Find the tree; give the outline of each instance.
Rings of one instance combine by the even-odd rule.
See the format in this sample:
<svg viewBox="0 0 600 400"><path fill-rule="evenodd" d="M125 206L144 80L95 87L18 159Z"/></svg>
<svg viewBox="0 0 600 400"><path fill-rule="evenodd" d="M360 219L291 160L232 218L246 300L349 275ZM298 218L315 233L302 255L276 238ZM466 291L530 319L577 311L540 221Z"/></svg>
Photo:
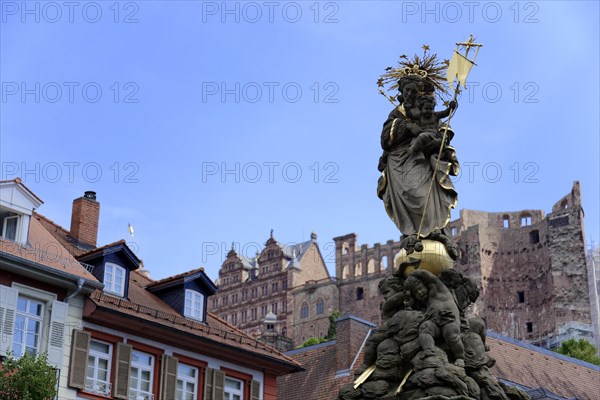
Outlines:
<svg viewBox="0 0 600 400"><path fill-rule="evenodd" d="M556 352L565 355L585 361L596 365L600 365L600 358L597 354L597 350L594 345L584 339L574 340L576 339L570 339L564 342L563 342L561 346Z"/></svg>
<svg viewBox="0 0 600 400"><path fill-rule="evenodd" d="M336 338L336 326L335 321L341 316L340 312L337 310L332 312L332 313L329 317L329 324L328 331L326 337L327 340L332 340Z"/></svg>
<svg viewBox="0 0 600 400"><path fill-rule="evenodd" d="M32 355L26 352L22 357L16 358L9 354L2 362L0 366L0 399L5 400L46 400L53 399L57 394L57 378L55 369L47 363L47 355Z"/></svg>

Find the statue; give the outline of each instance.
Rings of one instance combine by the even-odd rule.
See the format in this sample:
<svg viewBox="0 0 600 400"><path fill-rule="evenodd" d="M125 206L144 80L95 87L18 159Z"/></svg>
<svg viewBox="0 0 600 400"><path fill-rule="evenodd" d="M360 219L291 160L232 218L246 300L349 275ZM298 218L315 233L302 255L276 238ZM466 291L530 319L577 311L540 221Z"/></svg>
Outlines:
<svg viewBox="0 0 600 400"><path fill-rule="evenodd" d="M399 68L389 70L378 83L381 88L386 81L399 90L398 102L384 124L381 139L383 153L378 164L382 175L378 183L378 196L383 200L386 211L403 235L401 242L402 249L394 259L394 272L380 281L378 288L383 300L380 306L382 324L366 339L363 362L357 369L354 382L341 388L337 400L529 400L529 396L515 388L510 388L497 380L488 369L496 363L487 353L485 321L478 317L468 317L467 310L479 297L477 282L453 269L458 253L457 248L446 231L450 216L450 209L456 205L457 195L448 176L458 173L458 164L454 150L449 144L454 135L449 126L449 120L456 109L456 94L473 62L466 57L471 46L480 49L471 36L470 40L456 45L468 48L465 56L455 51L453 61L441 66L436 56L427 54L428 46L423 46L425 53L410 60L404 55ZM435 97L447 92L442 83L441 73L447 69L450 86L458 79L454 100L447 102L444 110L435 112ZM386 96L393 103L395 98Z"/></svg>
<svg viewBox="0 0 600 400"><path fill-rule="evenodd" d="M420 239L430 237L445 244L451 258L456 259L458 253L452 248L448 248L451 241L445 229L450 220L450 210L457 205L457 193L449 177L459 174L459 166L455 151L449 144L454 134L448 125L442 122L442 118L449 117L458 105L455 100L448 103L448 108L438 112L434 112L436 83L443 93L448 92L440 85L439 64L435 55L427 55L426 50L422 60L416 55L414 60L401 62L402 68L391 70L379 81L382 86L385 79L398 79L396 86L401 93L397 98L400 102L389 115L383 126L381 137L381 144L383 151L378 167L382 175L378 183L378 196L383 200L385 209L389 216L404 236L402 245L410 254Z"/></svg>

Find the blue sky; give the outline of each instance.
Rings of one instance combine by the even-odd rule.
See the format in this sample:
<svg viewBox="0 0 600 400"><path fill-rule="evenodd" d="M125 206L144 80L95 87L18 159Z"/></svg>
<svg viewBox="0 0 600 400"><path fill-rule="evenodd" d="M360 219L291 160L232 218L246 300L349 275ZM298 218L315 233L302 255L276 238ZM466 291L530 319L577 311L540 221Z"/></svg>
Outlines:
<svg viewBox="0 0 600 400"><path fill-rule="evenodd" d="M458 207L490 211L514 211L529 208L550 211L552 205L570 190L574 179L581 182L585 213L586 241L599 241L599 3L594 1L503 2L392 2L350 1L328 2L204 2L194 1L22 2L1 0L0 40L0 151L2 180L19 176L45 203L38 211L68 228L72 200L87 190L96 190L101 206L99 245L126 238L155 279L203 266L214 280L231 243L248 256L263 246L273 228L275 238L284 244L307 240L314 230L333 274L333 237L356 232L362 245L400 238L375 194L380 130L391 106L377 91L376 80L387 66L395 64L400 54L420 53L424 43L442 58L449 58L455 42L465 40L472 32L483 45L453 121L454 141L464 172L454 181L460 196ZM128 222L134 226L135 237L128 236Z"/></svg>

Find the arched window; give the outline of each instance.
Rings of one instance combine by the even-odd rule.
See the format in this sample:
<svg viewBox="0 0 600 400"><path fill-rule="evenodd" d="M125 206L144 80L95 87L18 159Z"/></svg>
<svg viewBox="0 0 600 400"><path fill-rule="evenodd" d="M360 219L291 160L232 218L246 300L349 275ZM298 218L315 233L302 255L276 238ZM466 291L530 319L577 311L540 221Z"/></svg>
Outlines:
<svg viewBox="0 0 600 400"><path fill-rule="evenodd" d="M316 307L316 314L319 315L323 314L324 312L324 302L322 298L320 298L317 300Z"/></svg>
<svg viewBox="0 0 600 400"><path fill-rule="evenodd" d="M304 319L308 317L308 304L305 302L303 302L301 306L300 314L300 318Z"/></svg>
<svg viewBox="0 0 600 400"><path fill-rule="evenodd" d="M568 209L568 201L569 200L565 199L561 202L561 205L560 205L562 209Z"/></svg>
<svg viewBox="0 0 600 400"><path fill-rule="evenodd" d="M388 258L387 256L383 256L381 259L381 269L384 270L388 269Z"/></svg>
<svg viewBox="0 0 600 400"><path fill-rule="evenodd" d="M350 274L350 269L348 265L344 265L344 267L342 269L342 277L343 279L347 279L351 277Z"/></svg>
<svg viewBox="0 0 600 400"><path fill-rule="evenodd" d="M361 276L363 271L362 270L362 263L360 262L355 265L355 269L354 276L356 277Z"/></svg>
<svg viewBox="0 0 600 400"><path fill-rule="evenodd" d="M529 226L532 224L532 219L530 214L526 213L525 213L521 215L521 225L522 227Z"/></svg>
<svg viewBox="0 0 600 400"><path fill-rule="evenodd" d="M375 271L375 263L374 259L369 259L367 267L367 273L370 274L374 273Z"/></svg>

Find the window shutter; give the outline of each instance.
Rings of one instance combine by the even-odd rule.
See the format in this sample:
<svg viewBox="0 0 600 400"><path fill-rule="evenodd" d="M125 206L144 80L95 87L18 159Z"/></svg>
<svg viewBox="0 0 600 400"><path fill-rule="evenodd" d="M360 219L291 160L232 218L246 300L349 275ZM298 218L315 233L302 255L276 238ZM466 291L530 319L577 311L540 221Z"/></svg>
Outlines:
<svg viewBox="0 0 600 400"><path fill-rule="evenodd" d="M12 341L14 333L15 316L18 297L18 290L7 286L0 285L0 355L5 355L12 350Z"/></svg>
<svg viewBox="0 0 600 400"><path fill-rule="evenodd" d="M90 334L83 331L74 329L72 341L68 385L75 388L84 389L86 381L87 371L86 372L90 340Z"/></svg>
<svg viewBox="0 0 600 400"><path fill-rule="evenodd" d="M116 368L115 379L113 389L113 397L120 399L128 399L130 368L132 346L122 343L117 343L116 362Z"/></svg>
<svg viewBox="0 0 600 400"><path fill-rule="evenodd" d="M161 388L160 391L161 391L160 400L175 400L176 394L177 381L178 363L178 358L163 354L162 357Z"/></svg>
<svg viewBox="0 0 600 400"><path fill-rule="evenodd" d="M212 393L213 384L213 380L214 370L211 368L207 368L205 369L204 390L204 394L203 399L207 400L212 399L213 391Z"/></svg>
<svg viewBox="0 0 600 400"><path fill-rule="evenodd" d="M252 380L251 385L251 400L259 400L260 396L260 382L256 381L257 380Z"/></svg>
<svg viewBox="0 0 600 400"><path fill-rule="evenodd" d="M48 362L56 368L60 370L63 364L64 333L67 320L68 310L68 304L58 301L52 301L52 309L50 323L50 332L48 340Z"/></svg>
<svg viewBox="0 0 600 400"><path fill-rule="evenodd" d="M214 400L223 400L224 398L224 381L225 375L222 371L216 370L214 370L213 389Z"/></svg>

